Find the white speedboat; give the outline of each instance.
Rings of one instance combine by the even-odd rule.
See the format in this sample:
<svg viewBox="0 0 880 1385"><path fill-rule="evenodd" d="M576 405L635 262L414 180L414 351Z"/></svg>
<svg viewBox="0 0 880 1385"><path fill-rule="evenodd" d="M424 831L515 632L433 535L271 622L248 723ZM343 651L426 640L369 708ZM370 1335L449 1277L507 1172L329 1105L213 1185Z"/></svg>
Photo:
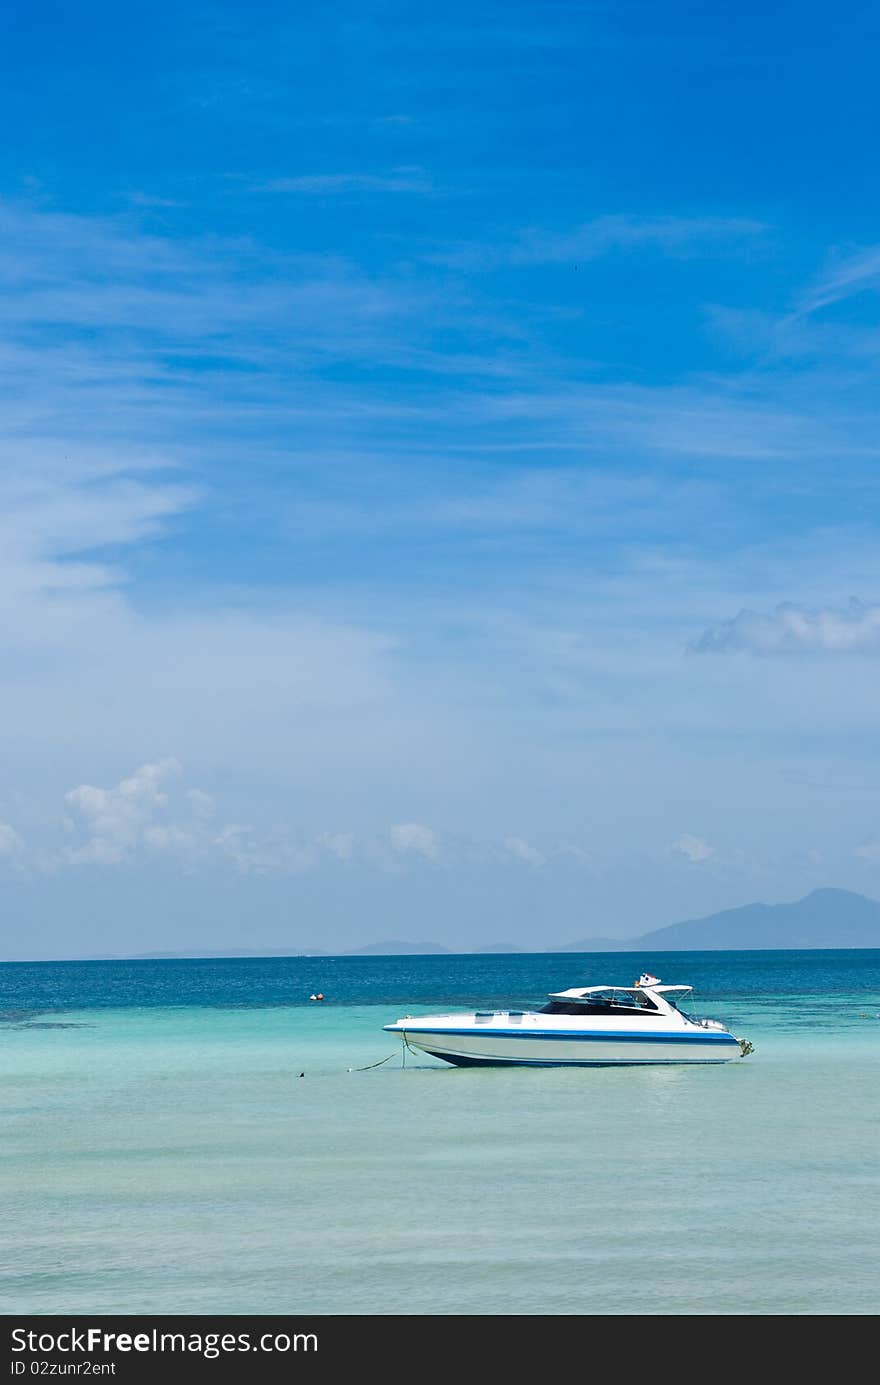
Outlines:
<svg viewBox="0 0 880 1385"><path fill-rule="evenodd" d="M753 1051L748 1040L736 1038L719 1020L694 1018L680 1010L675 1001L691 993L692 986L664 984L646 973L636 985L629 987L599 985L551 993L547 1003L537 1010L508 1010L422 1016L406 1016L383 1029L400 1035L406 1046L456 1065L594 1066L725 1062Z"/></svg>

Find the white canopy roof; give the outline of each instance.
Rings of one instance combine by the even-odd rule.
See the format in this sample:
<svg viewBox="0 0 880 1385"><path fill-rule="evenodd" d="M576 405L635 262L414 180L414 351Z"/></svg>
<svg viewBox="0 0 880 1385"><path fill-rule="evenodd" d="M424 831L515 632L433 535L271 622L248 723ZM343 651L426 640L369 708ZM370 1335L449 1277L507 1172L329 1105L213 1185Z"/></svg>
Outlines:
<svg viewBox="0 0 880 1385"><path fill-rule="evenodd" d="M658 993L673 992L691 992L693 987L686 985L668 985L658 984L653 986L627 987L604 985L580 988L572 988L558 993L549 993L551 999L572 1000L588 1000L591 996L604 994L617 993L629 995L634 995L644 991L653 991Z"/></svg>

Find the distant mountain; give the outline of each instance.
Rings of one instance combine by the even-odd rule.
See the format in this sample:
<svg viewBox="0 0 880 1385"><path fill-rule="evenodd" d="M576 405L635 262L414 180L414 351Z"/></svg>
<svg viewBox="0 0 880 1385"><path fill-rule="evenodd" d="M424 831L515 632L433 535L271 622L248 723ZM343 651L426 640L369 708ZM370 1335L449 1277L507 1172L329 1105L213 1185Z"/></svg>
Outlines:
<svg viewBox="0 0 880 1385"><path fill-rule="evenodd" d="M424 943L398 940L389 940L369 944L356 949L352 949L342 955L352 956L361 955L377 955L381 956L402 955L426 955L445 954L449 953L449 949L435 943L428 942Z"/></svg>
<svg viewBox="0 0 880 1385"><path fill-rule="evenodd" d="M825 888L816 890L800 900L790 903L771 905L758 903L724 911L707 917L674 924L643 935L638 941L640 947L658 950L880 948L880 903L857 893L840 889Z"/></svg>
<svg viewBox="0 0 880 1385"><path fill-rule="evenodd" d="M559 952L567 952L590 953L627 951L639 941L616 938L597 937L583 939L562 945L552 950Z"/></svg>
<svg viewBox="0 0 880 1385"><path fill-rule="evenodd" d="M316 949L302 950L290 948L278 949L236 949L229 948L218 950L197 949L184 951L151 952L113 958L105 957L104 960L211 960L255 958L274 958L285 957L294 958L318 956L326 956L326 952Z"/></svg>
<svg viewBox="0 0 880 1385"><path fill-rule="evenodd" d="M515 954L522 953L529 950L508 942L502 942L500 943L487 945L474 949L475 955L498 954Z"/></svg>
<svg viewBox="0 0 880 1385"><path fill-rule="evenodd" d="M699 951L706 950L880 948L880 902L844 889L825 888L816 890L798 901L774 905L756 903L663 927L635 938L621 940L589 939L559 947L558 951Z"/></svg>

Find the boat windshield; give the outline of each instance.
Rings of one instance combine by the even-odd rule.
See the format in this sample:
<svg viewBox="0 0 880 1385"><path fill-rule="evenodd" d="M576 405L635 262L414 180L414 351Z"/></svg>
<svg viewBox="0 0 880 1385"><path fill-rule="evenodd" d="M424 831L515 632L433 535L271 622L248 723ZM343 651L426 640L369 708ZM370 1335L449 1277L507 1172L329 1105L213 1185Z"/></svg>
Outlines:
<svg viewBox="0 0 880 1385"><path fill-rule="evenodd" d="M637 1011L656 1012L657 1008L647 995L639 992L616 991L605 994L594 994L579 1001L573 1001L552 999L539 1009L538 1013L563 1015L608 1014Z"/></svg>

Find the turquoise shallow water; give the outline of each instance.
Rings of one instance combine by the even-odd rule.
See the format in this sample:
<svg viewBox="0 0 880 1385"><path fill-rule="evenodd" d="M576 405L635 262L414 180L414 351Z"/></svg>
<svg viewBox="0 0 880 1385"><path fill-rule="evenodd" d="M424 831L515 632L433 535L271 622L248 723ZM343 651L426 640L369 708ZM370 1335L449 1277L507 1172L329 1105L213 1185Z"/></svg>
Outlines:
<svg viewBox="0 0 880 1385"><path fill-rule="evenodd" d="M604 957L543 956L52 964L0 966L1 1203L0 1312L186 1312L506 1314L863 1314L878 1308L878 1079L880 1075L880 954L847 952ZM753 1058L723 1067L549 1070L459 1069L410 1058L405 1070L381 1025L408 1009L536 999L558 986L608 980L626 984L643 967L700 986L693 1009L722 1017L757 1044ZM350 1071L393 1053L393 1060L369 1072ZM306 1001L316 987L329 997L320 1007Z"/></svg>

